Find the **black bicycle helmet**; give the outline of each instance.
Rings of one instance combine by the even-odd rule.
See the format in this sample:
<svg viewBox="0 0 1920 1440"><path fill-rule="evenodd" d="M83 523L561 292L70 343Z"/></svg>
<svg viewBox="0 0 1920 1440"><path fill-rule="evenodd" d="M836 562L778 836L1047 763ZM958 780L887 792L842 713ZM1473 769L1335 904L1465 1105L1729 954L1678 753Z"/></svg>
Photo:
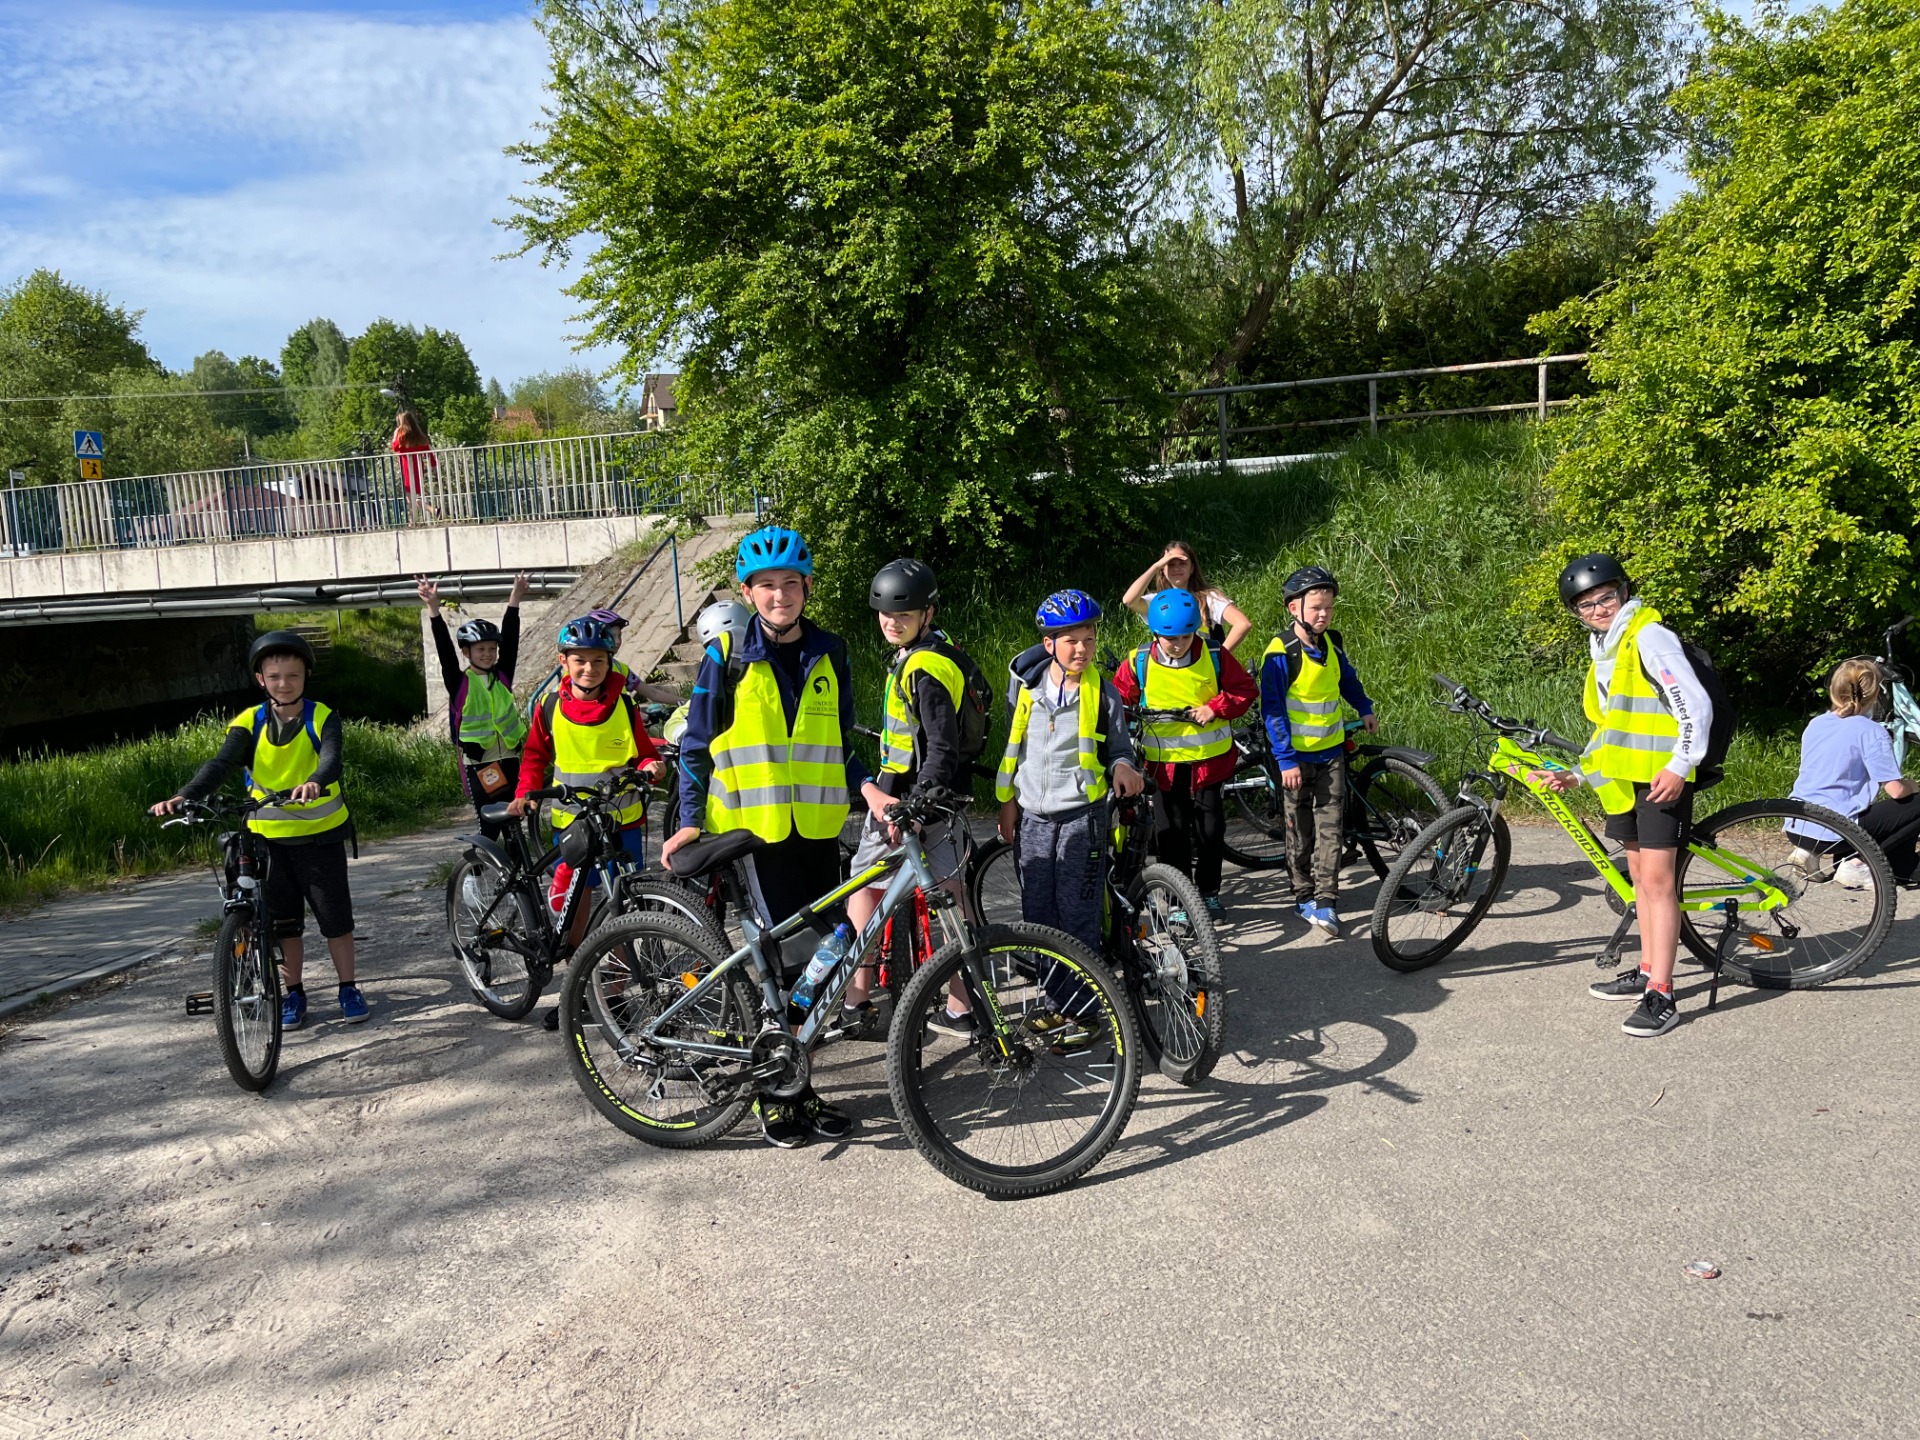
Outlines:
<svg viewBox="0 0 1920 1440"><path fill-rule="evenodd" d="M1630 583L1625 570L1613 556L1603 553L1591 553L1573 560L1562 571L1559 578L1559 591L1563 604L1571 608L1580 596L1601 585Z"/></svg>
<svg viewBox="0 0 1920 1440"><path fill-rule="evenodd" d="M936 575L929 566L917 559L903 558L888 563L875 574L870 589L870 607L877 612L902 612L926 609L939 601L939 593Z"/></svg>
<svg viewBox="0 0 1920 1440"><path fill-rule="evenodd" d="M1336 596L1339 592L1339 585L1333 573L1321 566L1307 566L1295 570L1287 578L1283 585L1283 598L1288 603L1316 589L1331 589Z"/></svg>
<svg viewBox="0 0 1920 1440"><path fill-rule="evenodd" d="M310 675L315 669L315 658L310 644L299 634L286 630L274 630L259 635L252 644L249 653L249 670L257 674L263 661L273 656L290 655L302 659Z"/></svg>
<svg viewBox="0 0 1920 1440"><path fill-rule="evenodd" d="M461 625L456 633L456 639L459 646L465 648L480 643L501 641L501 632L498 626L491 621L481 618L476 618Z"/></svg>

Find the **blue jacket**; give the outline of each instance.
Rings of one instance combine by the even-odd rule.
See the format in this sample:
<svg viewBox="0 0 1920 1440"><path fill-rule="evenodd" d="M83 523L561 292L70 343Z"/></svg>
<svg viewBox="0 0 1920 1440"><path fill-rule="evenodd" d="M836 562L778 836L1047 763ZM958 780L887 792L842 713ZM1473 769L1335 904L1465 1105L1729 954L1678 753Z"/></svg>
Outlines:
<svg viewBox="0 0 1920 1440"><path fill-rule="evenodd" d="M1283 770L1298 766L1302 760L1293 748L1285 702L1291 678L1284 650L1270 655L1263 662L1260 679L1262 712L1277 768ZM1330 646L1338 658L1340 694L1362 718L1373 713L1373 706L1347 656L1336 646ZM1304 654L1318 663L1325 663L1325 650L1303 643Z"/></svg>
<svg viewBox="0 0 1920 1440"><path fill-rule="evenodd" d="M716 646L709 646L702 656L680 745L679 825L703 829L705 803L712 766L709 747L717 731L718 694L725 684L725 668ZM856 796L872 776L850 744L855 723L855 707L845 641L802 617L798 672L803 677L818 658L825 654L834 668L839 689L839 715L846 755L845 767L850 795ZM748 663L769 660L769 650L757 616L739 644L739 656ZM799 697L794 680L773 664L789 726L797 712Z"/></svg>

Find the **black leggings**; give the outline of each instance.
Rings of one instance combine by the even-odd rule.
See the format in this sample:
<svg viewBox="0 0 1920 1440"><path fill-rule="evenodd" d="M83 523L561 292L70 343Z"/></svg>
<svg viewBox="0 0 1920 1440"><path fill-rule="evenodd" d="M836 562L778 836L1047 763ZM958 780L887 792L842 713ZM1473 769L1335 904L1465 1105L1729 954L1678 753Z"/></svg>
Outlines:
<svg viewBox="0 0 1920 1440"><path fill-rule="evenodd" d="M1196 791L1192 788L1193 764L1183 763L1172 766L1172 788L1159 792L1156 810L1155 847L1160 860L1191 875L1203 897L1218 894L1222 877L1225 821L1222 788L1216 784ZM1197 856L1190 855L1189 833L1197 837Z"/></svg>
<svg viewBox="0 0 1920 1440"><path fill-rule="evenodd" d="M1916 840L1920 838L1920 793L1898 799L1884 798L1873 803L1857 818L1857 822L1882 848L1897 879L1908 880L1913 878L1920 862L1916 855Z"/></svg>

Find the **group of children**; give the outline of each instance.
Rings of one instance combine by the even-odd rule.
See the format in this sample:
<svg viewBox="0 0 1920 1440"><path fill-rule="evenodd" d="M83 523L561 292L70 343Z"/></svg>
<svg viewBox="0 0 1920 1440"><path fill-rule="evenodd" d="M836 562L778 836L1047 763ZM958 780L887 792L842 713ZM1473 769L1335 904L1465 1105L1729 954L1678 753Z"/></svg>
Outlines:
<svg viewBox="0 0 1920 1440"><path fill-rule="evenodd" d="M1009 735L995 777L999 832L1017 848L1024 915L1102 951L1110 798L1156 789L1156 847L1161 860L1189 870L1210 912L1219 914L1224 826L1223 787L1239 764L1231 724L1258 700L1286 813L1288 862L1299 916L1336 937L1348 710L1371 732L1375 709L1332 623L1339 581L1320 566L1294 571L1283 590L1290 626L1264 649L1257 683L1231 652L1249 628L1244 613L1202 580L1191 548L1177 541L1127 592L1152 635L1109 677L1096 666L1100 605L1081 589L1056 591L1034 613L1039 639L1008 666ZM984 730L973 662L936 623L940 600L935 574L919 560L895 560L873 578L869 601L894 656L884 689L881 771L873 775L853 746L854 692L845 642L808 617L815 558L799 533L768 525L740 541L734 571L744 606L726 602L701 614L702 659L679 739L675 829L660 849L662 864L699 835L748 830L765 843L743 862L753 905L770 921L785 917L840 883L840 835L855 796L865 811L856 870L899 841L887 810L918 789L966 792ZM1591 636L1584 705L1595 730L1578 769L1537 776L1560 790L1591 783L1607 813L1606 834L1624 844L1639 905L1641 964L1591 988L1596 997L1637 1002L1626 1033L1659 1036L1676 1024L1671 981L1679 929L1676 854L1687 843L1696 774L1712 722L1712 704L1677 637L1637 598L1613 557L1590 554L1565 567L1559 592ZM633 697L637 681L618 659L620 617L597 611L560 627L560 679L527 718L512 701L524 575L515 582L501 626L473 619L449 637L432 582L420 583L445 675L465 788L477 809L511 795L510 813L525 815L546 783L588 785L629 767L658 782L664 768ZM267 701L235 717L221 750L158 814L210 793L238 766L256 797L287 790L292 797L252 817L272 853L270 894L287 980L286 1025L303 1021L302 905L312 908L339 973L342 1016L364 1020L368 1008L356 985L344 846L352 831L340 785L340 718L304 695L314 657L299 635L273 631L256 641L251 660ZM1871 720L1878 671L1849 662L1833 678L1834 713L1809 726L1800 793L1865 814L1903 880L1913 877L1920 806ZM851 1119L811 1093L757 1107L766 1139L779 1147L847 1133ZM963 853L957 818L922 835L935 879L957 890ZM871 1028L870 974L847 991L845 1029ZM957 985L933 1024L964 1036L974 1025ZM643 798L627 795L625 845L640 857ZM878 906L878 889L852 895L845 917L857 930ZM1129 737L1128 709L1142 715L1139 746Z"/></svg>

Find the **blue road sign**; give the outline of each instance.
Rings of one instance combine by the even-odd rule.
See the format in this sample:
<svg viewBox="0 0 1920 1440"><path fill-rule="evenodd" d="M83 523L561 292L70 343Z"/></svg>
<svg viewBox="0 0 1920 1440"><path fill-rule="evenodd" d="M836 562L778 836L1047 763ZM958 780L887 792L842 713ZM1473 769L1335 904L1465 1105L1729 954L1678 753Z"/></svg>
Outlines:
<svg viewBox="0 0 1920 1440"><path fill-rule="evenodd" d="M104 456L103 432L76 430L74 434L74 453L77 459L98 459Z"/></svg>

